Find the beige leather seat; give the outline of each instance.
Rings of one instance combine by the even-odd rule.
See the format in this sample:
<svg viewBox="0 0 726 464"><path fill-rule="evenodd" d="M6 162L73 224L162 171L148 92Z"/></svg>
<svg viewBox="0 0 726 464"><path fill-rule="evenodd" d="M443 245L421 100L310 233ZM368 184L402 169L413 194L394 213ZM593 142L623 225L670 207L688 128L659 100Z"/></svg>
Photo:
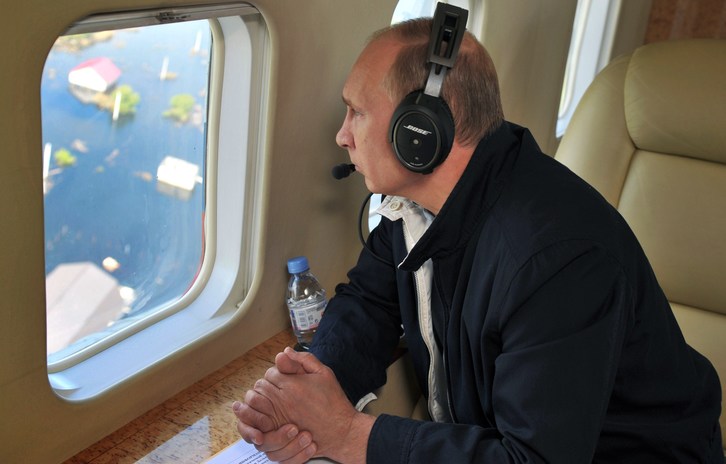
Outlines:
<svg viewBox="0 0 726 464"><path fill-rule="evenodd" d="M556 158L577 173L603 194L623 215L638 237L670 302L688 343L709 358L719 373L723 389L726 384L726 40L688 40L655 43L641 47L631 55L617 59L599 74L580 102L556 154ZM726 414L722 412L721 423L722 432L726 432Z"/></svg>

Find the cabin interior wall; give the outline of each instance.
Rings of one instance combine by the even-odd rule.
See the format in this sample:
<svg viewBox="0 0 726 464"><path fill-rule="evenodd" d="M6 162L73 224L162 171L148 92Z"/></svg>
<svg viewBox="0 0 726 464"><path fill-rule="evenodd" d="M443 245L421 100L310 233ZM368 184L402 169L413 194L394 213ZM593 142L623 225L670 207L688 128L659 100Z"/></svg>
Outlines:
<svg viewBox="0 0 726 464"><path fill-rule="evenodd" d="M560 97L577 4L577 0L553 0L534 2L530 0L512 0L505 2L494 0L482 0L482 21L475 33L485 46L493 59L498 75L505 119L529 128L543 151L553 155L557 144L555 133Z"/></svg>
<svg viewBox="0 0 726 464"><path fill-rule="evenodd" d="M82 449L288 325L282 300L287 275L284 261L295 254L306 254L325 287L331 291L357 257L357 212L366 190L358 177L337 183L330 176L330 166L347 160L347 155L333 141L344 113L339 90L368 33L389 23L396 0L337 0L334 6L327 0L255 0L270 29L272 55L270 100L275 107L269 117L264 197L259 290L251 296L250 310L221 333L166 361L100 398L82 403L68 403L55 395L49 385L46 371L43 209L40 116L40 83L44 62L52 43L72 22L93 13L155 7L220 3L216 0L160 0L151 4L146 0L67 0L63 2L14 1L11 12L0 19L0 58L5 70L0 76L0 99L6 109L0 113L0 139L5 147L0 178L0 215L4 220L0 235L0 354L0 456L9 462L58 462ZM499 72L506 117L529 127L545 150L554 154L554 128L576 0L549 0L545 2L481 0L480 37L492 55ZM644 42L691 37L726 37L726 0L653 0ZM642 22L637 20L626 48L642 39Z"/></svg>
<svg viewBox="0 0 726 464"><path fill-rule="evenodd" d="M77 20L93 13L185 5L218 4L219 0L104 0L68 0L63 2L27 1L13 3L11 12L0 19L0 59L6 72L0 73L0 98L7 110L0 112L0 139L4 145L3 168L0 172L0 212L4 226L0 232L0 294L0 353L0 452L3 462L59 462L90 445L202 377L289 325L282 297L288 277L285 262L292 255L307 254L318 276L330 291L357 258L356 215L366 189L358 176L338 183L329 175L332 165L349 160L346 153L335 145L334 138L346 110L339 97L344 80L368 33L389 23L395 6L395 0L338 0L334 6L326 0L255 0L269 28L271 55L269 132L265 141L264 207L256 292L249 295L248 311L228 325L226 329L165 360L114 389L88 401L72 403L60 399L49 386L46 366L42 163L40 85L45 59L55 39Z"/></svg>

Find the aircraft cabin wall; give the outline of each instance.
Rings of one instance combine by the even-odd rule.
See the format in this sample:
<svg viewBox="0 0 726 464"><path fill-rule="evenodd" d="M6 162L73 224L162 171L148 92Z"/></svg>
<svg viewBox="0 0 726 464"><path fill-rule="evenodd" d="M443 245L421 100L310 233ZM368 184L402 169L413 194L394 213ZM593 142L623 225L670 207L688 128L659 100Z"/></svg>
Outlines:
<svg viewBox="0 0 726 464"><path fill-rule="evenodd" d="M254 225L235 246L252 257L246 266L218 254L215 261L235 270L245 268L249 281L235 277L219 302L206 310L225 322L152 362L146 369L117 374L127 380L94 393L81 394L49 383L46 343L46 308L43 170L40 90L45 61L55 40L76 22L92 14L221 4L210 0L70 0L59 2L31 0L2 4L12 12L2 16L0 32L0 98L6 110L0 113L0 139L5 147L0 178L0 213L4 220L0 236L0 357L0 459L4 462L61 462L290 325L282 300L287 280L286 259L296 255L308 255L315 273L330 293L356 259L360 249L357 237L357 213L366 192L360 177L336 182L330 175L331 166L348 161L347 153L335 145L334 138L346 110L339 97L345 77L369 33L390 23L397 0L253 0L264 24L257 38L266 49L265 62L257 64L266 83L254 97L260 101L261 118L250 130L256 134L257 164L247 166L257 177L238 202L229 192L238 192L231 183L208 186L208 196L225 202L225 208L208 212L210 250L215 246L215 235L224 233L225 219L243 213ZM471 3L470 30L484 41L498 67L506 117L531 128L541 146L552 155L557 147L555 125L577 0L484 0ZM700 35L708 24L693 17L723 18L707 36L724 37L725 0L694 1L642 0L622 2L611 57L630 51L642 42ZM236 82L229 75L210 84L210 99L219 101ZM125 365L118 356L119 364L109 364L103 368L114 371ZM215 282L216 274L209 274L206 281ZM181 326L172 324L167 333Z"/></svg>
<svg viewBox="0 0 726 464"><path fill-rule="evenodd" d="M257 344L290 326L283 299L287 281L286 259L303 253L309 257L316 274L330 292L357 258L357 212L366 190L360 181L337 182L330 175L332 165L348 161L347 155L333 140L346 110L339 96L347 73L370 32L389 23L394 6L393 0L356 1L296 0L255 0L269 33L267 112L263 121L267 131L260 143L264 154L253 215L260 216L255 243L254 278L244 303L226 326L146 369L118 387L82 401L63 400L50 388L46 363L44 245L40 84L46 58L56 38L76 21L95 13L218 3L209 1L81 0L50 2L34 0L12 3L12 13L3 16L0 49L3 70L0 91L6 110L0 113L0 137L5 145L0 185L2 218L0 289L4 296L0 305L0 352L2 356L0 379L0 454L2 462L57 462L76 453ZM236 301L233 294L225 300L220 312L234 313Z"/></svg>

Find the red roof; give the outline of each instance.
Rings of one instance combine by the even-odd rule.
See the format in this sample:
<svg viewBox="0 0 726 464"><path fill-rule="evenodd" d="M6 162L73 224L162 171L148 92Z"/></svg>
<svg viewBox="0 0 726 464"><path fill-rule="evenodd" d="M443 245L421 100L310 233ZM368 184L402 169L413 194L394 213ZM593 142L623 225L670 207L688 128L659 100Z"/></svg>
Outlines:
<svg viewBox="0 0 726 464"><path fill-rule="evenodd" d="M83 62L73 68L71 72L86 68L91 68L109 85L115 82L121 74L120 70L108 57L97 57Z"/></svg>

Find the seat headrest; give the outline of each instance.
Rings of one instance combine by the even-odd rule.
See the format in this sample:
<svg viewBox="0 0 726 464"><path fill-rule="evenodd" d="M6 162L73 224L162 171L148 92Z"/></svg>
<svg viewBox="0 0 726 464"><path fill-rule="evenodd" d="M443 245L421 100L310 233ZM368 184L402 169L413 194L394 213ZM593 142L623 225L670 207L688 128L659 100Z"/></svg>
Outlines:
<svg viewBox="0 0 726 464"><path fill-rule="evenodd" d="M643 150L684 156L717 162L726 163L726 127L722 124L726 119L726 40L710 39L693 39L689 40L654 43L633 52L627 71L624 92L624 107L628 131L636 147Z"/></svg>

